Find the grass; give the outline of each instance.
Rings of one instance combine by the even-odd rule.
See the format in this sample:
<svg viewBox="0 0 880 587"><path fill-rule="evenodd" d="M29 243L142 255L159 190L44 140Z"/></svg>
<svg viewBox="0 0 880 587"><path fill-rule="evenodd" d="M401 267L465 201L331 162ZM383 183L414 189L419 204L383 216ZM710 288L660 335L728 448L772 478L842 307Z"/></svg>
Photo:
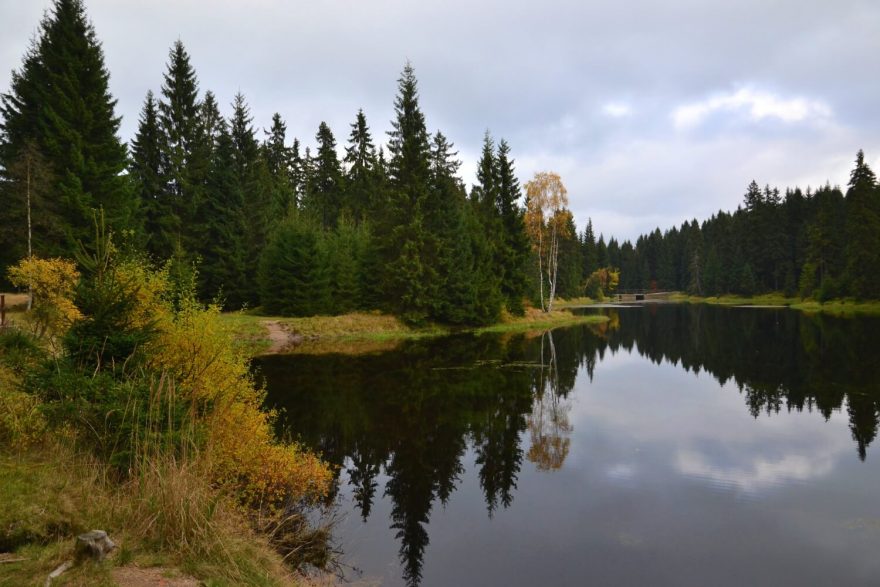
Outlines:
<svg viewBox="0 0 880 587"><path fill-rule="evenodd" d="M750 296L728 295L703 297L684 294L675 294L670 296L669 300L674 302L691 303L702 303L733 306L740 305L789 306L800 301L799 298L786 297L781 293L776 292L772 293Z"/></svg>
<svg viewBox="0 0 880 587"><path fill-rule="evenodd" d="M823 303L811 300L807 300L792 304L792 308L806 312L815 313L821 312L841 316L864 315L880 315L880 301L869 301L861 302L850 300L834 300Z"/></svg>
<svg viewBox="0 0 880 587"><path fill-rule="evenodd" d="M223 320L236 339L252 356L269 352L272 345L266 323L277 322L283 329L301 339L301 343L287 351L296 353L311 354L340 353L345 354L363 354L394 349L401 341L423 338L442 336L457 332L473 332L478 333L528 331L584 323L595 323L605 321L606 317L576 315L561 308L548 314L529 307L523 317L505 315L497 324L478 328L450 328L434 324L423 327L410 327L394 316L377 313L351 313L338 316L286 317L259 316L252 313L240 312L223 314Z"/></svg>
<svg viewBox="0 0 880 587"><path fill-rule="evenodd" d="M218 496L196 463L156 458L148 471L127 483L118 483L107 467L60 442L15 452L0 451L0 552L8 552L23 561L0 564L0 585L42 585L49 573L63 562L73 558L74 535L97 528L106 530L119 547L103 563L81 563L64 574L61 581L67 585L116 585L111 573L115 567L135 564L142 567L160 567L171 575L180 570L200 578L208 585L241 585L264 586L290 584L291 574L265 539L254 532L243 513L227 498Z"/></svg>
<svg viewBox="0 0 880 587"><path fill-rule="evenodd" d="M564 308L586 306L602 302L583 296L569 299L557 298L554 302L554 306L561 309Z"/></svg>
<svg viewBox="0 0 880 587"><path fill-rule="evenodd" d="M880 315L880 301L859 301L848 299L831 300L823 303L810 299L804 300L797 297L788 297L781 293L776 292L754 296L740 296L732 295L705 297L678 294L671 297L669 301L684 303L702 303L731 306L743 305L788 307L792 309L813 313L824 313L842 316L869 315Z"/></svg>
<svg viewBox="0 0 880 587"><path fill-rule="evenodd" d="M244 507L234 492L218 488L212 477L213 456L191 442L183 452L163 449L161 443L139 443L138 456L126 474L95 455L91 446L76 429L76 418L56 427L47 427L36 397L21 386L36 359L17 351L15 333L3 333L0 348L0 554L0 586L42 585L51 571L73 557L75 535L94 529L106 530L118 547L104 563L81 562L63 574L56 584L90 586L118 585L116 572L133 570L132 566L153 568L158 576L191 575L206 585L263 587L303 583L285 563L272 537L262 530L269 522L278 525L295 519L286 513L260 512Z"/></svg>
<svg viewBox="0 0 880 587"><path fill-rule="evenodd" d="M494 325L473 329L476 334L490 333L519 332L537 330L545 330L558 327L580 324L595 324L604 322L608 320L607 316L595 314L583 315L574 314L564 309L557 309L547 313L534 309L528 309L525 315L521 317L509 317L504 321Z"/></svg>

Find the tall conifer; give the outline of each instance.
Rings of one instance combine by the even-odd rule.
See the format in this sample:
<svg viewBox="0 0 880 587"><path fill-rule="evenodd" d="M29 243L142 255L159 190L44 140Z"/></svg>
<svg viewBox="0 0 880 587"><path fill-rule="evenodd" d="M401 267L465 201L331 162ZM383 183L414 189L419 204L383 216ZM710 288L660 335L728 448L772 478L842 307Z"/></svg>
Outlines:
<svg viewBox="0 0 880 587"><path fill-rule="evenodd" d="M528 278L527 271L530 254L530 243L525 229L524 210L519 202L522 196L520 185L515 173L514 160L510 158L510 147L503 138L497 148L497 207L501 222L503 241L501 292L505 298L508 310L516 315L523 312L522 301L528 289Z"/></svg>
<svg viewBox="0 0 880 587"><path fill-rule="evenodd" d="M418 102L417 81L411 64L407 63L398 82L398 94L395 100L395 116L389 136L389 176L388 209L384 215L388 224L385 231L380 226L377 232L385 236L380 243L381 251L385 259L385 272L384 287L387 304L408 320L418 322L428 317L434 304L428 293L430 286L436 279L431 263L433 253L425 227L425 211L430 175L429 167L430 151L425 119Z"/></svg>
<svg viewBox="0 0 880 587"><path fill-rule="evenodd" d="M105 66L103 51L81 0L56 0L40 25L37 38L25 56L21 69L13 73L10 91L0 99L0 168L6 181L10 181L9 173L31 144L52 174L52 183L46 195L46 209L33 208L33 216L50 215L57 211L64 237L57 232L39 235L35 242L37 253L44 255L72 255L76 241L92 233L92 209L104 208L108 223L117 228L131 227L134 222L135 199L123 174L126 164L125 148L117 135L120 122L114 111L116 103L109 91L109 73ZM0 212L0 220L6 222L5 212Z"/></svg>
<svg viewBox="0 0 880 587"><path fill-rule="evenodd" d="M159 126L157 105L153 93L149 91L145 99L135 137L131 144L131 156L129 170L139 202L139 209L143 223L147 251L157 256L173 249L173 243L168 239L176 224L168 224L174 213L166 196L163 175L165 166L161 130Z"/></svg>
<svg viewBox="0 0 880 587"><path fill-rule="evenodd" d="M361 221L367 216L371 206L371 200L376 188L376 152L363 110L359 110L355 121L351 126L351 131L344 161L347 167L346 182L346 191L344 207L348 208L356 221Z"/></svg>
<svg viewBox="0 0 880 587"><path fill-rule="evenodd" d="M863 150L858 151L856 161L856 165L851 174L846 197L846 224L848 241L847 252L847 275L850 293L858 297L876 299L880 298L880 196L877 192L877 182L875 174L865 162Z"/></svg>

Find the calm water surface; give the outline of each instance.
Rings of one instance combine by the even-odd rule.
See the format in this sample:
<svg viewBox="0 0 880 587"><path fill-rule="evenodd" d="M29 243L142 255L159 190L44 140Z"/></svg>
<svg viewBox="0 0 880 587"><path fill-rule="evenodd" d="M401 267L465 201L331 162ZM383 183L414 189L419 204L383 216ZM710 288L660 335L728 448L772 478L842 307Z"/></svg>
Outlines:
<svg viewBox="0 0 880 587"><path fill-rule="evenodd" d="M339 467L339 499L344 517L335 534L357 579L391 585L880 585L880 450L874 445L880 406L880 319L812 317L790 311L671 305L606 310L612 320L601 326L565 328L542 334L465 336L409 343L393 351L357 357L296 355L263 358L258 366L266 379L272 404L286 409L283 424Z"/></svg>

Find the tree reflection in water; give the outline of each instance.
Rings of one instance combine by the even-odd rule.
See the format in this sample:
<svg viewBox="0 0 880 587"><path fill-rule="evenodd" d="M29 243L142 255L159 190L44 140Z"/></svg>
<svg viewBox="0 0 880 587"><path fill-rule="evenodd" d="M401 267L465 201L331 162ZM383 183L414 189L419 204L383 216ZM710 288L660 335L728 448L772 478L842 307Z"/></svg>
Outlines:
<svg viewBox="0 0 880 587"><path fill-rule="evenodd" d="M556 351L552 330L541 334L541 366L534 392L533 406L528 418L528 425L531 436L531 447L527 454L528 460L536 464L538 470L551 471L561 468L570 449L572 427L569 421L570 403L560 392ZM545 340L547 341L546 348L549 355L549 362L545 363Z"/></svg>
<svg viewBox="0 0 880 587"><path fill-rule="evenodd" d="M858 453L863 460L877 434L880 415L880 319L843 320L788 311L740 310L701 306L669 305L607 312L612 320L599 326L566 328L543 333L471 336L408 342L395 351L359 356L279 356L262 358L257 366L266 380L270 401L284 411L278 425L297 433L301 441L338 466L364 522L370 517L383 474L387 478L380 494L391 502L391 525L400 543L399 555L406 583L419 584L429 536L426 529L434 503L445 504L458 486L464 470L462 459L472 453L489 517L512 504L524 456L542 472L562 468L571 446L570 397L580 370L592 380L594 369L609 354L634 351L656 363L667 362L692 372L709 371L721 385L732 381L742 393L748 411L758 419L784 410L815 411L827 419L837 410L846 413ZM527 432L531 444L525 455L522 446Z"/></svg>

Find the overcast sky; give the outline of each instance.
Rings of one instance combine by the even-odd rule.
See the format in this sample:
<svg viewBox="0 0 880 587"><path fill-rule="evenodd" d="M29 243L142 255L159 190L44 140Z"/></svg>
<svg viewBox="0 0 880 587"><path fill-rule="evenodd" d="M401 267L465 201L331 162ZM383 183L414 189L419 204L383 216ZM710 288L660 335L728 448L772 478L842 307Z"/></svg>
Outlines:
<svg viewBox="0 0 880 587"><path fill-rule="evenodd" d="M428 0L86 0L86 6L104 48L124 140L131 140L146 90L158 92L171 44L178 38L186 44L203 90L212 89L228 112L235 92L245 93L258 128L268 127L273 112L280 112L288 124L288 135L311 145L320 120L327 122L343 145L358 108L364 109L375 138L384 141L400 71L408 58L415 67L429 130L441 129L456 145L463 160L463 180L471 185L484 130L510 141L522 182L541 169L558 171L569 189L570 205L581 228L591 216L597 231L624 239L738 206L750 179L777 186L845 184L857 150L864 148L868 162L880 169L880 74L880 2L873 0L619 0L615 2ZM0 0L0 91L8 90L10 70L17 68L49 0Z"/></svg>

